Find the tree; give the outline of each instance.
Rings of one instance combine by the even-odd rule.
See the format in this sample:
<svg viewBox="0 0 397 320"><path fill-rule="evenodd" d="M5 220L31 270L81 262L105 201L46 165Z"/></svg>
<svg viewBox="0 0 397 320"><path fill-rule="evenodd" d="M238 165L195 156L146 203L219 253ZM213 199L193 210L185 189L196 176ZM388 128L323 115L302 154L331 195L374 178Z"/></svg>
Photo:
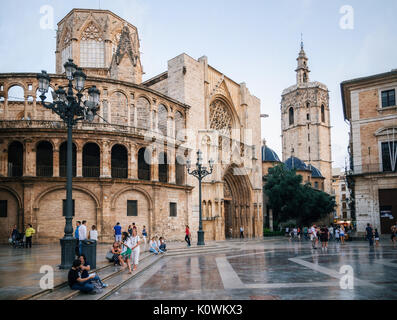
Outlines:
<svg viewBox="0 0 397 320"><path fill-rule="evenodd" d="M288 170L283 163L273 168L269 169L269 173L265 187L265 191L269 200L269 205L273 210L273 216L276 223L284 222L292 219L296 220L299 225L307 225L322 218L332 212L335 206L335 202L333 198L326 193L312 188L310 184L302 185L302 175L296 175L295 170Z"/></svg>

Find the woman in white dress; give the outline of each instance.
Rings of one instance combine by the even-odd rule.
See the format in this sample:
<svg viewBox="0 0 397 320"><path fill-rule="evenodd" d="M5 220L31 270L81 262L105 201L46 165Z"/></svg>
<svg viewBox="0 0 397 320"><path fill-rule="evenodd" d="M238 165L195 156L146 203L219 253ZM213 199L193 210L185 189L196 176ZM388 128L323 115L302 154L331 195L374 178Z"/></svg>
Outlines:
<svg viewBox="0 0 397 320"><path fill-rule="evenodd" d="M131 235L130 240L132 245L132 249L131 260L133 265L133 271L135 271L136 270L139 263L140 247L141 242L140 238L137 234L137 229L135 228L133 228L132 233L132 237Z"/></svg>

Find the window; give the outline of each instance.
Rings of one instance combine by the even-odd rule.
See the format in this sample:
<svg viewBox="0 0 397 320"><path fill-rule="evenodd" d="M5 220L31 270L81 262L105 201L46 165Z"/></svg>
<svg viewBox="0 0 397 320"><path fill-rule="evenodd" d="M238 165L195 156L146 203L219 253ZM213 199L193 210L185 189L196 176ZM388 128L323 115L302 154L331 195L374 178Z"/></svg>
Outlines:
<svg viewBox="0 0 397 320"><path fill-rule="evenodd" d="M323 104L321 107L321 122L325 122L325 108Z"/></svg>
<svg viewBox="0 0 397 320"><path fill-rule="evenodd" d="M127 200L127 216L138 216L138 213L137 200Z"/></svg>
<svg viewBox="0 0 397 320"><path fill-rule="evenodd" d="M176 217L177 215L177 203L171 202L170 203L170 217Z"/></svg>
<svg viewBox="0 0 397 320"><path fill-rule="evenodd" d="M386 172L395 172L397 167L396 165L397 141L390 141L388 142L384 142L381 144L382 156L382 161L383 171Z"/></svg>
<svg viewBox="0 0 397 320"><path fill-rule="evenodd" d="M63 201L63 216L66 216L66 199L61 200ZM72 216L75 216L75 201L73 198L72 203Z"/></svg>
<svg viewBox="0 0 397 320"><path fill-rule="evenodd" d="M292 107L289 109L289 125L293 125L294 123L294 111Z"/></svg>
<svg viewBox="0 0 397 320"><path fill-rule="evenodd" d="M311 114L307 113L307 118L308 122L310 119L310 115Z"/></svg>
<svg viewBox="0 0 397 320"><path fill-rule="evenodd" d="M310 134L308 134L308 141L310 141Z"/></svg>
<svg viewBox="0 0 397 320"><path fill-rule="evenodd" d="M394 106L396 105L395 96L395 89L392 90L382 91L381 95L382 99L382 108L388 107L390 106Z"/></svg>
<svg viewBox="0 0 397 320"><path fill-rule="evenodd" d="M47 141L43 141L39 143L38 143L36 147L36 175L39 177L52 177L53 175L53 147L51 143Z"/></svg>
<svg viewBox="0 0 397 320"><path fill-rule="evenodd" d="M80 66L90 68L101 68L105 67L104 58L105 60L105 45L103 41L97 41L92 39L90 40L81 41L80 46ZM69 53L65 53L66 56Z"/></svg>
<svg viewBox="0 0 397 320"><path fill-rule="evenodd" d="M7 217L7 200L0 200L0 217Z"/></svg>
<svg viewBox="0 0 397 320"><path fill-rule="evenodd" d="M342 201L346 201L346 195L344 193L342 196Z"/></svg>
<svg viewBox="0 0 397 320"><path fill-rule="evenodd" d="M342 207L343 209L347 209L347 207L346 202L342 202Z"/></svg>
<svg viewBox="0 0 397 320"><path fill-rule="evenodd" d="M346 191L346 186L344 183L341 188L343 190L341 191Z"/></svg>
<svg viewBox="0 0 397 320"><path fill-rule="evenodd" d="M319 185L318 182L315 182L314 187L315 185L315 189L318 189Z"/></svg>

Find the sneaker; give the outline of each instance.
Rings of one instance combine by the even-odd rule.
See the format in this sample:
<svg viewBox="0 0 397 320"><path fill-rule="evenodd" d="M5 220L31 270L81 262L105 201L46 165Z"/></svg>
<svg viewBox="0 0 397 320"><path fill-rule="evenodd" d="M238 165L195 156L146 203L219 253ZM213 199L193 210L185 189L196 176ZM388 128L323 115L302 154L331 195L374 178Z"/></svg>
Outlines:
<svg viewBox="0 0 397 320"><path fill-rule="evenodd" d="M102 286L102 288L104 288L108 287L108 284L103 283Z"/></svg>

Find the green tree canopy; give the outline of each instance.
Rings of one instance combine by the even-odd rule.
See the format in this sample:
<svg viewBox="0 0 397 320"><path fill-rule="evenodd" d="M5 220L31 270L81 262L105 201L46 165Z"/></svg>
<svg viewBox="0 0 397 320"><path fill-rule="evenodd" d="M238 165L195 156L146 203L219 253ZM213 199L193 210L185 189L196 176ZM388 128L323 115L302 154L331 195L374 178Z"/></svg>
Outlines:
<svg viewBox="0 0 397 320"><path fill-rule="evenodd" d="M269 205L273 210L273 216L277 223L284 222L292 219L296 220L299 225L307 225L324 217L329 214L334 210L335 204L334 198L324 192L312 188L310 184L302 185L302 175L297 175L295 171L287 169L283 163L273 168L269 169L269 173L265 187L265 191L269 199Z"/></svg>

